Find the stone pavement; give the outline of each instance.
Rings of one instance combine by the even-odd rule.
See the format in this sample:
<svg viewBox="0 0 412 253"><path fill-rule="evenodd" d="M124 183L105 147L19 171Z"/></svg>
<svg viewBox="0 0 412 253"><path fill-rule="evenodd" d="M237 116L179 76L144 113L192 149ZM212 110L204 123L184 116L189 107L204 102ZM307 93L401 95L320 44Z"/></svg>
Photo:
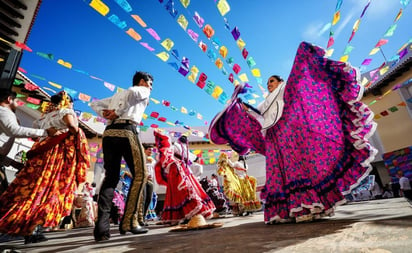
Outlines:
<svg viewBox="0 0 412 253"><path fill-rule="evenodd" d="M95 243L92 236L92 228L76 229L66 231L45 233L49 240L43 243L24 245L22 240L0 243L0 252L7 252L7 249L15 249L21 252L215 252L317 252L371 252L376 253L399 252L412 253L412 205L403 198L396 198L392 199L379 200L351 203L338 207L335 216L318 221L306 223L292 224L264 225L262 212L256 213L251 216L241 217L228 216L224 218L208 220L208 222L221 222L225 224L220 228L191 231L177 232L169 232L170 227L151 224L149 233L144 235L120 235L117 226L112 227L112 238L107 242Z"/></svg>

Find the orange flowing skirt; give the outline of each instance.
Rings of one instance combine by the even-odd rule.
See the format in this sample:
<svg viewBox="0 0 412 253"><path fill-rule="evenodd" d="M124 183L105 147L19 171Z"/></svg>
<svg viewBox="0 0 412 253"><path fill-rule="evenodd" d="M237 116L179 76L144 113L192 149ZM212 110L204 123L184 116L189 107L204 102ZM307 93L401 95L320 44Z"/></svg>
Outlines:
<svg viewBox="0 0 412 253"><path fill-rule="evenodd" d="M29 158L23 169L19 172L14 180L0 197L0 233L6 233L12 235L31 235L37 225L45 227L54 227L58 225L62 217L70 215L73 203L74 195L78 185L86 180L86 175L87 171L90 166L90 160L87 140L83 131L79 128L79 132L75 135L67 133L54 137L50 137L40 142L36 142L28 153Z"/></svg>

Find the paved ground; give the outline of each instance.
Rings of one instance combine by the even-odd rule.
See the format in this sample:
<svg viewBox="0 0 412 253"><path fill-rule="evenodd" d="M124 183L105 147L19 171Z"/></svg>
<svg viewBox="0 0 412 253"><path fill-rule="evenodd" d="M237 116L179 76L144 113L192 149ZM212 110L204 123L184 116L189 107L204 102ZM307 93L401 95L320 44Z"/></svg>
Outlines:
<svg viewBox="0 0 412 253"><path fill-rule="evenodd" d="M177 232L169 232L170 227L151 225L149 233L144 235L120 235L117 226L112 227L112 240L101 243L95 243L92 237L92 228L76 229L68 231L47 233L48 241L43 243L24 245L22 240L0 243L1 252L11 248L25 252L215 252L317 252L371 252L376 253L399 252L412 252L412 207L403 197L394 199L380 200L353 203L338 207L335 216L311 223L268 225L263 224L263 213L256 213L252 216L240 217L229 216L219 219L210 220L207 222L221 222L225 225L220 228L193 231Z"/></svg>

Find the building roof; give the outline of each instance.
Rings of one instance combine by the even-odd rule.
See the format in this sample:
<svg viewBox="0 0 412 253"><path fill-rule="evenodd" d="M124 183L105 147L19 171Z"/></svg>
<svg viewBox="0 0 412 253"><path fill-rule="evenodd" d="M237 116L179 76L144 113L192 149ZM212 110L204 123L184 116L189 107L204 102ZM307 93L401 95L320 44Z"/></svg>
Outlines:
<svg viewBox="0 0 412 253"><path fill-rule="evenodd" d="M412 66L412 43L408 43L398 51L397 58L396 60L382 64L380 67L364 73L361 75L361 79L362 83L365 87L365 94L371 92L377 95L381 94L380 89L385 86L388 85L395 80L405 72L409 70Z"/></svg>
<svg viewBox="0 0 412 253"><path fill-rule="evenodd" d="M6 59L8 55L11 48L10 42L12 45L16 42L25 43L27 39L38 11L39 7L41 3L41 0L2 0L0 3L0 37L10 43L4 43L6 42L3 41L0 42L0 58Z"/></svg>

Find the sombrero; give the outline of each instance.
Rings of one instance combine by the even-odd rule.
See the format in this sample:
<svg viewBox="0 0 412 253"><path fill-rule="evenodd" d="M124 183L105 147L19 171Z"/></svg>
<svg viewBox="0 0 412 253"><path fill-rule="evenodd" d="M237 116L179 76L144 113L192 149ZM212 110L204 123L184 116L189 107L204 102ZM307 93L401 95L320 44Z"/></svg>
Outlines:
<svg viewBox="0 0 412 253"><path fill-rule="evenodd" d="M193 216L188 223L189 224L181 224L170 229L169 231L172 232L178 232L183 231L196 230L213 228L222 227L223 225L223 223L219 223L217 222L209 224L207 223L205 219L202 215L198 214L198 215Z"/></svg>

